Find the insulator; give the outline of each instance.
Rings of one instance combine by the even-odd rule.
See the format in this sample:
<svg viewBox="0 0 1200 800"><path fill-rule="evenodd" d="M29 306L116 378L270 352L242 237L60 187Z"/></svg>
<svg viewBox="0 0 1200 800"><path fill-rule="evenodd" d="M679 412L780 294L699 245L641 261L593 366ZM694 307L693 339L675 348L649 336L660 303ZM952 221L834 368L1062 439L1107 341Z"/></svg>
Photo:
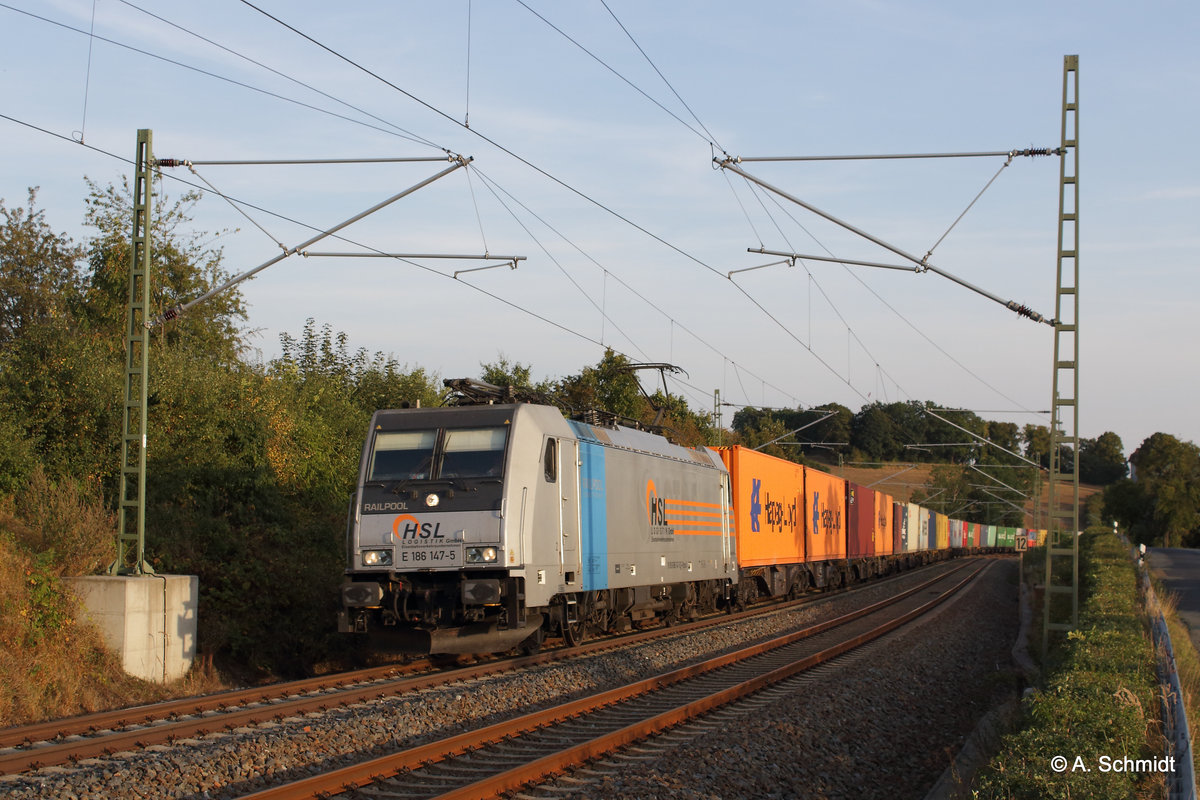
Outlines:
<svg viewBox="0 0 1200 800"><path fill-rule="evenodd" d="M1009 301L1006 305L1009 309L1021 316L1029 318L1036 322L1041 322L1045 320L1041 314L1034 311L1026 305L1018 303L1014 301Z"/></svg>
<svg viewBox="0 0 1200 800"><path fill-rule="evenodd" d="M179 315L180 311L179 305L166 310L162 315L162 319L165 321L175 320Z"/></svg>
<svg viewBox="0 0 1200 800"><path fill-rule="evenodd" d="M176 167L187 166L187 161L183 159L173 159L169 158L167 159L157 159L155 163L159 167Z"/></svg>
<svg viewBox="0 0 1200 800"><path fill-rule="evenodd" d="M1061 152L1056 148L1027 148L1023 150L1013 150L1010 155L1015 156L1021 156L1030 157L1058 155Z"/></svg>

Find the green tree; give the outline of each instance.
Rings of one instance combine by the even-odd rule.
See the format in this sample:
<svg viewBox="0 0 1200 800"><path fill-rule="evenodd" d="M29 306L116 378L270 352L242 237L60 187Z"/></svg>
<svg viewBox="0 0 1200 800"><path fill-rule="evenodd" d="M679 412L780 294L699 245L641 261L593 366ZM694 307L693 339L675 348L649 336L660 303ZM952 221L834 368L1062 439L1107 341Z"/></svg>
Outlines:
<svg viewBox="0 0 1200 800"><path fill-rule="evenodd" d="M29 190L29 208L7 208L0 200L0 345L0 408L5 421L0 426L0 487L11 490L27 481L36 464L41 464L52 479L70 476L98 483L116 471L120 361L114 360L115 344L97 337L78 323L84 300L80 265L84 251L64 234L56 234L36 207L36 190Z"/></svg>
<svg viewBox="0 0 1200 800"><path fill-rule="evenodd" d="M987 426L987 439L1010 452L1020 453L1020 427L1015 423L1008 422L988 421ZM991 447L984 447L981 456L987 460L997 460L1002 462L1015 459Z"/></svg>
<svg viewBox="0 0 1200 800"><path fill-rule="evenodd" d="M149 229L151 262L151 314L159 314L192 300L227 281L231 276L222 266L223 251L207 244L214 236L189 230L192 210L200 198L199 192L190 191L174 202L156 190L153 219ZM101 187L89 180L89 196L86 201L85 222L97 231L88 248L88 271L85 279L86 305L92 326L119 340L124 330L131 254L132 197L127 181L120 190L110 185ZM227 364L235 361L243 345L242 327L247 315L240 289L235 286L194 307L178 318L164 323L158 338L159 344L183 343Z"/></svg>
<svg viewBox="0 0 1200 800"><path fill-rule="evenodd" d="M782 422L769 413L764 413L756 418L754 422L743 425L740 432L743 446L783 459L797 460L798 455L795 448L781 446L778 442L784 440L788 431Z"/></svg>
<svg viewBox="0 0 1200 800"><path fill-rule="evenodd" d="M64 234L56 234L45 221L44 212L36 208L36 187L28 189L28 207L7 208L0 197L0 345L6 345L19 339L34 326L50 319L70 314L80 295L80 278L78 263L84 258L84 251Z"/></svg>
<svg viewBox="0 0 1200 800"><path fill-rule="evenodd" d="M851 420L850 444L868 460L877 461L894 460L898 458L902 446L897 440L897 433L894 422L881 403L874 403L863 407Z"/></svg>
<svg viewBox="0 0 1200 800"><path fill-rule="evenodd" d="M918 444L931 441L929 437L929 429L932 419L925 411L927 403L911 401L889 403L883 407L892 421L897 445L902 449L904 444ZM918 454L910 450L902 454L905 459L913 458Z"/></svg>
<svg viewBox="0 0 1200 800"><path fill-rule="evenodd" d="M1128 470L1121 440L1117 434L1110 431L1102 434L1095 439L1085 439L1080 442L1079 455L1080 480L1089 484L1107 485L1126 476Z"/></svg>
<svg viewBox="0 0 1200 800"><path fill-rule="evenodd" d="M1049 427L1040 425L1026 424L1022 431L1025 444L1025 450L1024 455L1029 459L1039 464L1044 468L1049 467L1051 441Z"/></svg>
<svg viewBox="0 0 1200 800"><path fill-rule="evenodd" d="M532 366L515 361L510 362L506 355L500 353L496 362L480 363L481 371L480 379L495 386L525 389L549 393L553 388L549 381L544 381L535 385L532 379Z"/></svg>
<svg viewBox="0 0 1200 800"><path fill-rule="evenodd" d="M973 412L961 409L946 409L927 402L926 407L939 416L935 417L931 413L926 434L928 443L939 445L936 460L955 463L964 463L977 457L979 450L978 440L986 435L987 423Z"/></svg>
<svg viewBox="0 0 1200 800"><path fill-rule="evenodd" d="M1128 478L1124 478L1107 485L1103 492L1103 506L1102 515L1104 519L1117 521L1135 543L1151 545L1156 543L1157 533L1153 518L1153 500L1147 493L1143 485Z"/></svg>
<svg viewBox="0 0 1200 800"><path fill-rule="evenodd" d="M1200 448L1190 442L1184 442L1168 434L1160 432L1149 436L1130 459L1136 466L1136 481L1148 500L1153 536L1167 546L1181 546L1193 543L1200 534Z"/></svg>
<svg viewBox="0 0 1200 800"><path fill-rule="evenodd" d="M603 357L595 366L586 367L578 374L562 379L557 386L557 394L561 402L574 411L581 412L590 409L598 409L624 418L640 420L648 405L640 386L636 372L630 369L630 362L627 357L607 348Z"/></svg>

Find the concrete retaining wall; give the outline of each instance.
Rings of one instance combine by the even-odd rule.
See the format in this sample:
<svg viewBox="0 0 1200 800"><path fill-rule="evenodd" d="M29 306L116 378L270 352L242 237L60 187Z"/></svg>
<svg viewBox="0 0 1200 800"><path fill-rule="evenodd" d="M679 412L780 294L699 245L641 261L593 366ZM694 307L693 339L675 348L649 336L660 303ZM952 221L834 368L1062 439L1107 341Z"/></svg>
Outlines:
<svg viewBox="0 0 1200 800"><path fill-rule="evenodd" d="M101 631L107 644L119 654L126 673L153 682L169 682L182 677L189 669L196 655L198 577L182 575L151 575L147 576L91 576L66 579L80 598L91 620Z"/></svg>

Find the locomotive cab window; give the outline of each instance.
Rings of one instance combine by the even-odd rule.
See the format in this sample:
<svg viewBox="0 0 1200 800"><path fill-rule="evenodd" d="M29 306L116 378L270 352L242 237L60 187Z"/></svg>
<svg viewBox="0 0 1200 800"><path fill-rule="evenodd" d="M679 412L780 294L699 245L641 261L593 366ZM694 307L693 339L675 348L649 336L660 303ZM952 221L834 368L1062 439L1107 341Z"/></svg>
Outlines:
<svg viewBox="0 0 1200 800"><path fill-rule="evenodd" d="M547 439L544 458L544 466L545 478L547 482L556 482L557 478L557 453L556 440L552 438Z"/></svg>
<svg viewBox="0 0 1200 800"><path fill-rule="evenodd" d="M443 478L475 478L498 477L502 474L507 428L485 428L481 429L446 429L439 476Z"/></svg>
<svg viewBox="0 0 1200 800"><path fill-rule="evenodd" d="M436 431L421 431L380 432L376 434L368 475L369 481L398 480L423 480L429 478L432 470L434 449L437 437Z"/></svg>

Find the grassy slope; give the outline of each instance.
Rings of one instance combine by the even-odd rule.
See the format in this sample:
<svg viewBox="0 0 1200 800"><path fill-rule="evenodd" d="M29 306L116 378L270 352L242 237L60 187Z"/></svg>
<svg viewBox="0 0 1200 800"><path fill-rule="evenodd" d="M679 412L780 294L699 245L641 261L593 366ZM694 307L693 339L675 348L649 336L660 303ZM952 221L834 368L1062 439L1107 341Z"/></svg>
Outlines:
<svg viewBox="0 0 1200 800"><path fill-rule="evenodd" d="M1160 798L1164 786L1161 773L1152 770L1140 773L1103 771L1101 758L1159 759L1162 751L1158 688L1151 643L1143 622L1135 570L1124 547L1111 532L1090 531L1081 538L1081 577L1086 596L1081 605L1079 626L1053 654L1043 690L1025 699L1022 728L1005 736L990 764L980 773L975 792L976 798ZM1068 759L1066 771L1056 772L1050 762L1055 755Z"/></svg>

